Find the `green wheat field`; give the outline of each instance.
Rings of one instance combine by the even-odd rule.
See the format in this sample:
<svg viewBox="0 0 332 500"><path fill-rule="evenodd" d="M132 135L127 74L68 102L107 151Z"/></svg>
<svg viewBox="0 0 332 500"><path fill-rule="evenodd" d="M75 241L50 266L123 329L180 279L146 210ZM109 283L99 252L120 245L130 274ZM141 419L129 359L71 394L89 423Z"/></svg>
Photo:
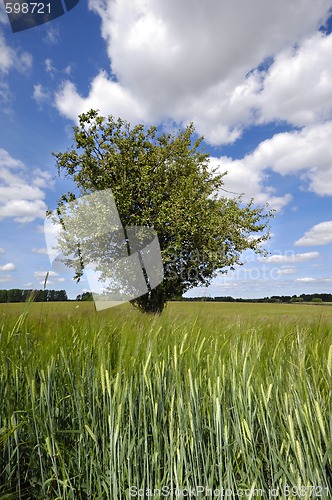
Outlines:
<svg viewBox="0 0 332 500"><path fill-rule="evenodd" d="M159 317L143 315L128 304L97 313L93 303L0 304L0 499L76 499L179 498L332 498L332 306L298 304L170 303Z"/></svg>

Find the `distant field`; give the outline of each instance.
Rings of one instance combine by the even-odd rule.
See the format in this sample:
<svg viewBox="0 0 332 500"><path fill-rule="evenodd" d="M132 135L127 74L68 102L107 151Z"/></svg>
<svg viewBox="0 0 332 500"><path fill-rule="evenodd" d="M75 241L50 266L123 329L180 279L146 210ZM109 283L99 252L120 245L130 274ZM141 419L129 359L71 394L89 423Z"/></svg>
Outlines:
<svg viewBox="0 0 332 500"><path fill-rule="evenodd" d="M303 304L259 303L233 303L221 302L217 303L205 302L169 302L161 317L171 318L176 316L180 319L196 317L205 321L244 319L256 319L260 320L277 319L282 321L295 320L303 321L310 320L317 320L332 321L332 306L307 303ZM52 320L87 317L108 318L126 316L130 318L141 317L140 313L127 303L120 306L99 312L95 311L93 302L68 302L33 303L27 304L22 303L0 304L0 315L16 317L26 310L31 318L39 318Z"/></svg>
<svg viewBox="0 0 332 500"><path fill-rule="evenodd" d="M188 490L196 494L193 498L315 498L332 498L332 307L300 304L190 303L173 302L169 304L161 316L144 315L127 304L97 313L93 303L0 304L0 499L67 499L188 498Z"/></svg>

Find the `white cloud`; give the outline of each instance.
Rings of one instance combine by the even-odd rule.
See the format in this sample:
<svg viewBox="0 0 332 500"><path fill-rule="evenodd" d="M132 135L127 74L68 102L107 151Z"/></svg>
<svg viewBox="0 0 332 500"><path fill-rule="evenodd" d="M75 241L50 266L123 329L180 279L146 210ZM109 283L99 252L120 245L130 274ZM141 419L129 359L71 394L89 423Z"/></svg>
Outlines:
<svg viewBox="0 0 332 500"><path fill-rule="evenodd" d="M33 58L31 54L26 52L24 52L24 53L20 55L18 59L18 63L15 65L16 69L23 73L27 72L32 68L33 62Z"/></svg>
<svg viewBox="0 0 332 500"><path fill-rule="evenodd" d="M48 255L48 251L47 248L34 248L30 251L32 251L32 253Z"/></svg>
<svg viewBox="0 0 332 500"><path fill-rule="evenodd" d="M44 37L44 41L51 45L54 45L58 43L60 36L59 30L58 26L51 25L50 27L48 24L48 28L46 32L46 36Z"/></svg>
<svg viewBox="0 0 332 500"><path fill-rule="evenodd" d="M283 263L292 263L305 262L314 259L318 258L320 256L319 252L308 252L301 254L295 254L292 252L289 253L272 255L268 257L262 257L258 259L260 262L269 263L274 263L278 264Z"/></svg>
<svg viewBox="0 0 332 500"><path fill-rule="evenodd" d="M3 2L1 2L0 5L0 23L3 24L9 24L7 13L5 11L5 7Z"/></svg>
<svg viewBox="0 0 332 500"><path fill-rule="evenodd" d="M5 38L0 31L0 72L6 73L13 68L21 72L25 72L29 70L32 66L33 59L31 55L27 52L23 52L14 49L7 44Z"/></svg>
<svg viewBox="0 0 332 500"><path fill-rule="evenodd" d="M88 97L80 96L72 82L65 82L57 96L56 105L62 114L75 120L78 114L93 106L105 114L115 114L132 121L156 122L167 118L179 122L195 121L198 130L210 143L233 142L241 133L242 127L252 121L257 112L257 106L262 108L261 119L268 118L269 111L269 95L279 98L275 91L277 69L302 63L311 50L324 53L316 61L314 52L312 57L318 80L324 62L330 52L330 44L322 41L322 36L312 37L318 27L328 16L331 0L316 0L314 10L311 0L281 0L277 2L236 0L231 2L191 0L144 0L121 1L117 0L90 0L89 5L102 19L102 35L105 40L111 64L110 73L101 72L93 79ZM267 59L275 57L274 70L268 71L256 69ZM291 71L289 75L290 82L287 96L290 101L294 86L290 83L295 78ZM288 48L295 44L302 48L297 56ZM303 107L305 82L301 81L302 97L298 104ZM316 101L317 109L322 110L321 102ZM306 91L308 102L312 102L312 97ZM319 82L318 93L325 86ZM302 65L302 71L311 71ZM273 109L278 109L278 105L272 104ZM266 78L266 89L262 83ZM330 92L327 81L326 92Z"/></svg>
<svg viewBox="0 0 332 500"><path fill-rule="evenodd" d="M8 186L0 186L0 198L2 202L13 201L17 201L17 199L25 198L27 200L33 200L37 198L40 198L44 196L43 192L36 186L31 185L31 186L23 184L24 183L18 184L19 183Z"/></svg>
<svg viewBox="0 0 332 500"><path fill-rule="evenodd" d="M45 71L52 77L53 77L57 74L62 73L66 75L70 75L72 71L72 67L69 63L65 68L61 69L56 68L56 67L53 63L52 59L48 58L46 58L44 62Z"/></svg>
<svg viewBox="0 0 332 500"><path fill-rule="evenodd" d="M55 72L56 72L56 68L55 68L51 59L50 58L46 58L44 62L45 67L45 71L51 75L52 77Z"/></svg>
<svg viewBox="0 0 332 500"><path fill-rule="evenodd" d="M312 277L302 277L304 278L299 278L295 281L301 282L305 282L303 283L309 282L307 283L311 282L315 282L318 280Z"/></svg>
<svg viewBox="0 0 332 500"><path fill-rule="evenodd" d="M247 199L254 197L256 202L261 203L269 202L272 208L280 209L292 200L291 193L278 194L273 186L269 184L268 169L283 176L294 174L298 176L301 187L320 195L332 195L332 150L331 146L332 128L332 120L324 123L305 127L301 130L276 134L271 138L261 142L255 150L240 160L235 160L225 157L211 159L211 167L218 167L220 172L228 171L228 175L224 178L226 190L238 193L245 193Z"/></svg>
<svg viewBox="0 0 332 500"><path fill-rule="evenodd" d="M45 213L47 209L46 204L41 200L27 201L29 200L12 200L0 206L0 219L7 217L13 217L16 222L25 223L32 222L37 218L41 218L45 217Z"/></svg>
<svg viewBox="0 0 332 500"><path fill-rule="evenodd" d="M12 281L12 276L10 275L0 275L0 282L8 282Z"/></svg>
<svg viewBox="0 0 332 500"><path fill-rule="evenodd" d="M50 95L48 91L44 89L44 87L40 84L35 84L34 87L33 95L33 99L39 104L42 104L49 101L50 97Z"/></svg>
<svg viewBox="0 0 332 500"><path fill-rule="evenodd" d="M330 143L332 131L332 121L306 127L299 131L286 132L274 135L273 137L262 142L252 154L246 158L259 169L269 167L276 172L283 175L306 171L313 187L314 183L314 174L316 174L318 168L322 174L331 168L332 154Z"/></svg>
<svg viewBox="0 0 332 500"><path fill-rule="evenodd" d="M31 54L27 52L23 52L19 49L15 49L8 45L2 32L0 30L0 98L1 110L4 114L10 112L10 105L13 98L13 95L7 80L8 73L13 70L16 70L22 73L26 73L31 69L33 61ZM0 24L4 21L2 14L3 14L0 10ZM0 2L1 7L4 2ZM8 16L4 14L6 18Z"/></svg>
<svg viewBox="0 0 332 500"><path fill-rule="evenodd" d="M1 32L0 35L0 71L1 71L5 73L14 65L15 57L15 53L13 49L7 45L4 37Z"/></svg>
<svg viewBox="0 0 332 500"><path fill-rule="evenodd" d="M0 271L12 271L16 269L16 268L15 264L11 263L8 263L2 266L0 266Z"/></svg>
<svg viewBox="0 0 332 500"><path fill-rule="evenodd" d="M23 167L23 163L19 160L15 159L12 157L10 155L7 151L1 148L0 149L0 165L1 165L8 168L17 167Z"/></svg>
<svg viewBox="0 0 332 500"><path fill-rule="evenodd" d="M48 272L47 286L52 285L53 285L57 283L61 283L67 280L63 277L59 277L57 273L53 271L36 271L35 273L34 271L34 277L37 279L41 279L41 281L37 282L41 285L44 285L46 276Z"/></svg>
<svg viewBox="0 0 332 500"><path fill-rule="evenodd" d="M224 179L224 188L231 193L223 191L219 192L222 196L244 195L244 201L248 201L253 197L256 203L261 204L269 203L272 208L279 210L289 203L292 199L291 194L287 193L283 195L278 195L275 190L271 185L267 185L268 178L264 171L269 165L264 166L257 163L254 155L249 155L241 160L235 160L225 157L217 158L211 157L210 162L211 169L218 168L220 173L228 171Z"/></svg>
<svg viewBox="0 0 332 500"><path fill-rule="evenodd" d="M38 279L38 278L42 278L45 279L47 274L47 272L49 277L53 277L57 276L57 273L53 271L35 271L34 273L34 277Z"/></svg>
<svg viewBox="0 0 332 500"><path fill-rule="evenodd" d="M56 105L58 109L63 115L68 117L75 121L78 115L89 109L101 109L105 115L111 114L117 116L125 117L130 121L139 121L142 117L144 120L144 111L130 91L111 80L109 80L105 72L101 72L93 81L91 86L90 95L85 99L78 94L73 83L67 81L56 95ZM103 95L102 106L100 99Z"/></svg>
<svg viewBox="0 0 332 500"><path fill-rule="evenodd" d="M44 218L47 207L44 201L45 193L40 189L50 183L50 175L37 169L29 171L21 161L11 157L9 153L5 150L0 148L0 218L12 217L15 221L23 223L30 222L37 218Z"/></svg>
<svg viewBox="0 0 332 500"><path fill-rule="evenodd" d="M282 268L278 270L278 274L281 275L290 275L295 274L297 273L297 269L294 267L285 267L283 266Z"/></svg>
<svg viewBox="0 0 332 500"><path fill-rule="evenodd" d="M0 79L0 101L2 105L2 112L8 112L9 108L5 106L9 104L10 104L12 97L12 93L8 84L6 81L1 81Z"/></svg>
<svg viewBox="0 0 332 500"><path fill-rule="evenodd" d="M5 249L4 248L0 248L0 255L6 254L5 253Z"/></svg>
<svg viewBox="0 0 332 500"><path fill-rule="evenodd" d="M65 281L65 278L53 278L52 280L48 280L47 282L47 286L53 285L57 285L55 284ZM41 285L44 285L44 280L37 282Z"/></svg>
<svg viewBox="0 0 332 500"><path fill-rule="evenodd" d="M278 120L284 120L296 126L303 126L331 118L332 104L332 74L329 69L332 55L332 35L327 36L322 33L317 33L306 40L298 48L288 48L277 55L274 62L266 73L256 73L256 79L262 79L262 89L257 95L256 107L260 110L260 120L264 122Z"/></svg>
<svg viewBox="0 0 332 500"><path fill-rule="evenodd" d="M332 277L324 277L320 278L308 277L302 277L304 278L299 278L296 280L297 282L308 283L321 283L328 282L326 283L332 282Z"/></svg>
<svg viewBox="0 0 332 500"><path fill-rule="evenodd" d="M48 286L56 284L53 282L55 281L50 280L47 280L47 284ZM44 280L38 282L39 285L43 285L45 284Z"/></svg>
<svg viewBox="0 0 332 500"><path fill-rule="evenodd" d="M52 188L54 183L54 177L48 172L37 168L33 170L34 178L34 182L33 180L34 186L41 188Z"/></svg>
<svg viewBox="0 0 332 500"><path fill-rule="evenodd" d="M324 245L332 243L332 221L326 221L315 225L308 231L298 240L295 243L296 246L305 246L320 245Z"/></svg>

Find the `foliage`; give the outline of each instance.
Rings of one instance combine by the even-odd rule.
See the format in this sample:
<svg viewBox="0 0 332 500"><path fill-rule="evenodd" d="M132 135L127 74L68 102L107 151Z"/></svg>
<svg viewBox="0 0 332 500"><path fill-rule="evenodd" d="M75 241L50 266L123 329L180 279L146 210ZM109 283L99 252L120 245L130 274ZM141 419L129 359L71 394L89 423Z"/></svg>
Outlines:
<svg viewBox="0 0 332 500"><path fill-rule="evenodd" d="M196 286L209 285L213 277L219 272L226 273L240 262L241 253L248 248L258 253L264 253L260 245L270 237L266 226L273 212L266 210L267 206L255 207L253 200L246 205L242 205L242 197L228 198L220 194L224 184L224 174L218 174L209 167L209 156L202 147L202 138L195 140L195 132L192 124L177 134L158 133L157 127L146 128L142 125L131 126L120 118L116 122L111 115L105 119L93 110L79 116L79 125L74 128L75 146L66 152L54 153L59 173L63 172L74 181L81 195L111 188L123 227L140 226L154 229L158 235L164 267L164 280L159 286L133 302L144 311L161 312L166 301ZM75 193L67 193L59 199L57 212L66 202L76 199ZM76 270L75 279L79 279L82 274L82 262L78 259L71 264Z"/></svg>
<svg viewBox="0 0 332 500"><path fill-rule="evenodd" d="M80 294L76 297L76 301L93 301L93 296L91 292L82 292L84 293Z"/></svg>
<svg viewBox="0 0 332 500"><path fill-rule="evenodd" d="M175 488L169 498L175 497L175 489L206 487L216 490L223 487L238 493L228 494L229 498L250 497L238 491L248 488L262 489L264 493L251 494L252 498L269 498L268 489L277 491L275 498L331 498L332 353L330 308L317 305L291 307L278 304L204 304L174 303L156 319L125 306L93 315L93 304L87 302L76 309L75 303L46 304L40 325L36 320L41 305L35 303L28 314L2 314L0 328L0 498L123 499L130 497L130 487L146 489ZM1 305L1 311L9 311L22 306L18 304ZM283 310L285 315L277 317L275 312ZM288 309L299 315L290 318ZM302 494L304 486L308 494Z"/></svg>
<svg viewBox="0 0 332 500"><path fill-rule="evenodd" d="M303 297L301 297L293 296L290 301L291 303L298 302L302 302L304 301Z"/></svg>

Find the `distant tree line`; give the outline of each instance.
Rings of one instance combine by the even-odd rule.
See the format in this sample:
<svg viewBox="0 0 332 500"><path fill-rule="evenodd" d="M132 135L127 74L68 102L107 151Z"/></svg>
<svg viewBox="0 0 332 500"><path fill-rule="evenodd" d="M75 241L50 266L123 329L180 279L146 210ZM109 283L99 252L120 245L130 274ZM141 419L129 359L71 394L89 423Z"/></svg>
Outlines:
<svg viewBox="0 0 332 500"><path fill-rule="evenodd" d="M231 296L213 297L190 297L190 298L178 296L172 300L180 301L201 302L240 302L263 303L291 303L310 302L317 303L332 302L332 294L326 293L316 294L305 294L289 296L291 295L274 296L255 299L235 298ZM68 301L66 290L53 290L11 289L9 290L0 290L0 303L10 303L25 302L30 299L36 302L47 302ZM93 296L91 292L84 292L76 297L75 301L93 301Z"/></svg>
<svg viewBox="0 0 332 500"><path fill-rule="evenodd" d="M220 297L202 297L184 298L179 297L175 300L189 301L193 301L222 302L241 302L264 303L280 303L313 302L315 303L332 302L332 294L327 293L323 293L319 294L305 294L289 296L290 295L275 296L253 299L234 298L230 296Z"/></svg>
<svg viewBox="0 0 332 500"><path fill-rule="evenodd" d="M65 290L48 290L16 289L12 289L8 290L0 290L0 303L14 303L25 302L30 299L36 302L48 302L67 301L68 299L67 294Z"/></svg>
<svg viewBox="0 0 332 500"><path fill-rule="evenodd" d="M84 292L76 297L76 301L91 301L93 300L93 296L91 292Z"/></svg>

